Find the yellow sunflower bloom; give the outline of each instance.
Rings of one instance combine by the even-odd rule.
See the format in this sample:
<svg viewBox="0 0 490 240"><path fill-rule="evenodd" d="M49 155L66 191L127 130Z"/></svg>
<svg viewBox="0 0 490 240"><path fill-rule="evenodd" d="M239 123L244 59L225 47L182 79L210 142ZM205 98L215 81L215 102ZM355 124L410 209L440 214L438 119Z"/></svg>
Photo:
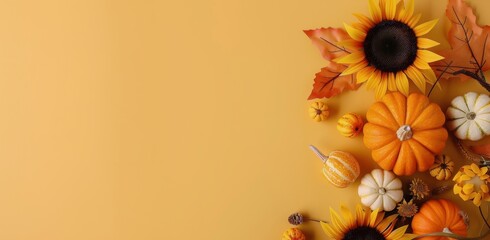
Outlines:
<svg viewBox="0 0 490 240"><path fill-rule="evenodd" d="M357 205L355 216L346 207L341 206L342 219L336 211L330 208L331 219L331 223L320 222L324 231L330 238L338 240L361 240L365 239L388 240L408 240L412 239L417 235L409 234L405 234L408 225L395 229L394 229L398 216L397 214L388 216L389 217L384 218L385 213L377 210L372 211L369 209L364 209L359 205Z"/></svg>
<svg viewBox="0 0 490 240"><path fill-rule="evenodd" d="M347 32L352 39L339 42L338 44L346 48L351 54L336 59L333 61L348 66L340 75L356 74L358 84L366 82L368 90L374 89L376 93L376 98L379 99L389 91L399 91L408 97L409 91L409 79L424 93L426 88L426 83L435 84L436 77L429 64L444 58L426 49L440 44L422 36L428 33L437 23L438 19L417 25L421 15L413 13L414 9L414 0L409 0L405 7L404 1L394 0L369 0L370 18L361 14L354 14L360 21L351 25L344 24Z"/></svg>

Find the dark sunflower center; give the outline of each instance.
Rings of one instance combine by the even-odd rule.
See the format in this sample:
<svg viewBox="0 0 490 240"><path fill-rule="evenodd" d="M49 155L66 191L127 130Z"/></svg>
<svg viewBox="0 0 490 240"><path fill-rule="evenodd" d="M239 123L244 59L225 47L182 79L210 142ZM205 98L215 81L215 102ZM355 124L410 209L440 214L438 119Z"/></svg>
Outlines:
<svg viewBox="0 0 490 240"><path fill-rule="evenodd" d="M343 239L341 240L386 240L386 238L376 229L371 227L363 226L362 227L358 227L350 230L345 234Z"/></svg>
<svg viewBox="0 0 490 240"><path fill-rule="evenodd" d="M415 62L418 47L417 46L417 38L413 29L404 23L392 20L386 20L377 24L368 31L363 45L366 58L369 64L378 69L384 72L396 72L404 70Z"/></svg>

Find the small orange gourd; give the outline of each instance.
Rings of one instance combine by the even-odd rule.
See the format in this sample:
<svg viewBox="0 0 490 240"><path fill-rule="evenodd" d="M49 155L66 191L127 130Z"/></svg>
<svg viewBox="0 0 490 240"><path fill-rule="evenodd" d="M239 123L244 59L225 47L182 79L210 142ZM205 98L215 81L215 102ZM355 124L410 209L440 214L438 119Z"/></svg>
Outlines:
<svg viewBox="0 0 490 240"><path fill-rule="evenodd" d="M422 234L440 232L453 233L462 236L467 236L467 226L459 208L457 205L450 201L445 199L431 199L423 205L418 213L414 216L411 224L414 234ZM428 240L447 240L447 237L425 237L419 239Z"/></svg>
<svg viewBox="0 0 490 240"><path fill-rule="evenodd" d="M341 134L342 135L346 137L354 137L361 133L363 128L364 122L364 121L361 116L355 113L347 113L340 118L337 123L337 129Z"/></svg>
<svg viewBox="0 0 490 240"><path fill-rule="evenodd" d="M396 92L385 95L382 99L371 106L366 115L368 123L364 124L364 143L366 147L372 150L372 157L382 169L391 170L397 175L411 175L418 171L426 171L434 164L434 155L441 153L445 146L448 134L443 125L445 121L445 116L438 105L430 102L428 98L424 95L419 93L413 93L406 97L399 92Z"/></svg>
<svg viewBox="0 0 490 240"><path fill-rule="evenodd" d="M324 164L322 171L326 179L335 186L340 188L344 188L348 186L355 181L358 177L360 173L360 167L358 162L353 155L347 152L341 151L332 151L327 157L315 147L311 145L309 146L321 160Z"/></svg>

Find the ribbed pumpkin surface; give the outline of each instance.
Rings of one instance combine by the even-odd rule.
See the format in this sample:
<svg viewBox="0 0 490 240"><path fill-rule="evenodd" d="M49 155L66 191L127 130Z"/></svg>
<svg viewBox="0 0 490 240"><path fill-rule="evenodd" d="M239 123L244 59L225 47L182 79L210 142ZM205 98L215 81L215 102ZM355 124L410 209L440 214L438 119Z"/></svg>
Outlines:
<svg viewBox="0 0 490 240"><path fill-rule="evenodd" d="M386 170L391 170L397 175L411 175L417 171L426 171L434 164L434 155L441 153L445 146L448 134L443 125L445 121L445 116L438 105L430 102L426 96L418 93L413 93L406 97L400 93L395 92L386 95L378 102L371 106L366 115L368 123L364 124L364 143L366 147L372 150L372 159L377 162L380 167Z"/></svg>
<svg viewBox="0 0 490 240"><path fill-rule="evenodd" d="M433 199L426 202L412 220L412 225L413 233L418 234L423 234L427 233L448 231L461 236L467 236L467 227L460 213L460 210L456 204L448 200L442 199ZM443 237L425 237L419 239L428 240L446 240L449 238Z"/></svg>
<svg viewBox="0 0 490 240"><path fill-rule="evenodd" d="M341 188L346 187L350 184L354 182L360 173L360 169L359 165L357 161L353 155L349 153L341 151L332 151L329 155L324 167L323 172L326 178L334 185Z"/></svg>

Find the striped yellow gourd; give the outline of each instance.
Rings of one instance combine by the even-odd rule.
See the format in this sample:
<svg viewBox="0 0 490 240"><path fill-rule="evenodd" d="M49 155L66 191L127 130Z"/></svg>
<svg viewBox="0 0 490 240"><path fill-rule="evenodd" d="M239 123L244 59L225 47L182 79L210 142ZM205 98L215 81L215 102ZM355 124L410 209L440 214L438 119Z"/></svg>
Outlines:
<svg viewBox="0 0 490 240"><path fill-rule="evenodd" d="M354 137L358 135L361 133L363 128L364 122L363 118L359 115L355 113L347 113L340 118L337 123L337 129L340 133L342 135L346 137Z"/></svg>
<svg viewBox="0 0 490 240"><path fill-rule="evenodd" d="M356 180L360 173L360 167L357 161L353 155L347 152L341 151L333 151L327 156L323 155L318 149L313 146L309 147L323 160L324 164L322 171L326 179L335 186L340 188L344 188L348 186Z"/></svg>

